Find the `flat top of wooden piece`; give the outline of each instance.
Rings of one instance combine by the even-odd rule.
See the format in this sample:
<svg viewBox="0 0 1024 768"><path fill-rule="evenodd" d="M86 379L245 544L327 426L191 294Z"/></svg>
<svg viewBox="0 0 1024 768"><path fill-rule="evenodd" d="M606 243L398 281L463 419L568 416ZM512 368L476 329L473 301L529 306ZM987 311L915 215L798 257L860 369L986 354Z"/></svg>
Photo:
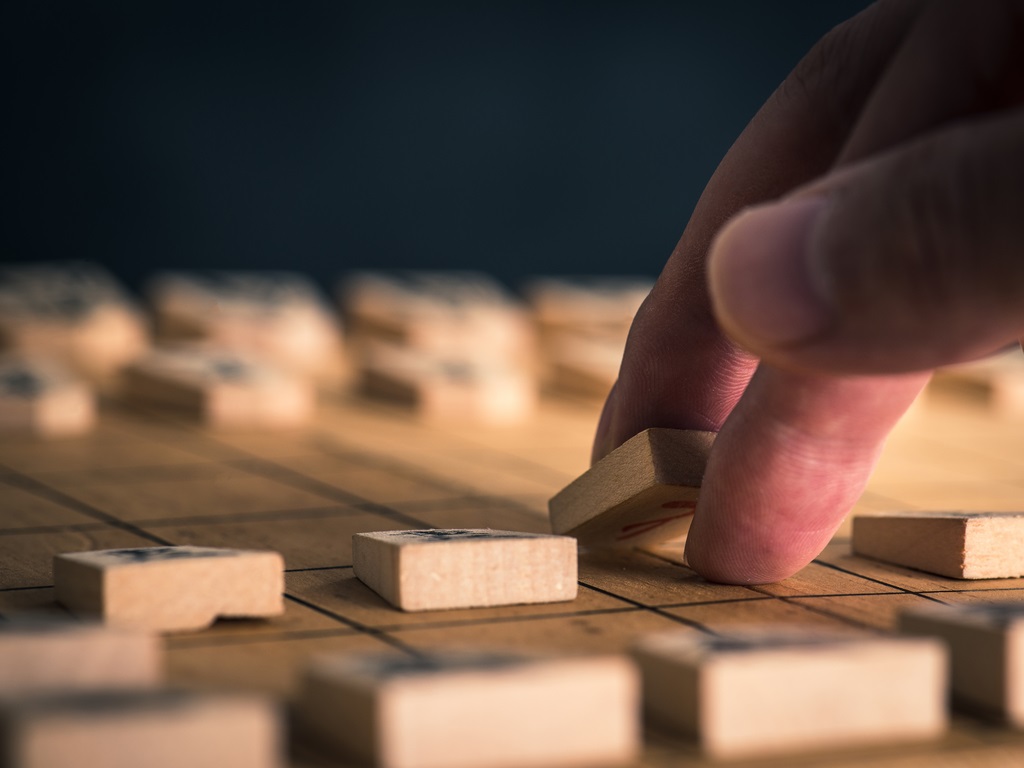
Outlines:
<svg viewBox="0 0 1024 768"><path fill-rule="evenodd" d="M136 567L171 562L235 558L243 556L270 556L277 557L277 553L268 551L240 550L225 548L186 546L157 546L102 550L71 553L61 553L58 557L98 568L104 568L132 566Z"/></svg>
<svg viewBox="0 0 1024 768"><path fill-rule="evenodd" d="M770 623L887 633L895 628L900 610L914 606L1024 601L1024 582L1018 578L971 583L886 566L851 554L848 525L809 567L785 582L753 588L709 584L681 565L681 549L674 545L640 551L583 553L579 561L579 597L568 603L417 613L401 613L383 604L352 573L352 534L392 529L479 528L548 533L547 500L585 471L599 407L576 401L543 401L536 415L518 425L495 427L425 423L360 400L326 402L315 423L303 430L275 435L228 435L108 407L92 435L44 444L22 439L0 438L0 616L61 613L53 597L52 558L57 553L180 545L280 551L285 559L287 604L284 616L266 621L221 622L206 630L166 638L167 674L171 684L292 695L308 659L327 653L396 653L409 657L455 647L568 655L622 653L645 635L673 629L725 633L739 624ZM1012 422L988 420L978 409L935 401L897 428L856 512L949 508L1024 511L1024 429ZM811 758L756 761L758 768L801 768L833 762L847 768L866 768L890 761L902 768L930 768L944 764L1010 765L1024 761L1024 733L979 726L972 720L955 720L950 736L933 744L872 749ZM715 765L678 740L651 732L643 757L628 768L708 768ZM291 768L328 765L303 741Z"/></svg>
<svg viewBox="0 0 1024 768"><path fill-rule="evenodd" d="M907 511L889 512L878 514L870 514L859 516L858 519L895 519L915 521L942 520L1003 520L1024 519L1024 512L963 511L919 511Z"/></svg>
<svg viewBox="0 0 1024 768"><path fill-rule="evenodd" d="M326 309L320 292L310 280L301 274L276 271L229 271L209 270L193 272L171 272L157 275L150 284L150 292L158 305L162 310L200 313L204 312L222 316L236 314L251 315L256 313L271 314L311 308Z"/></svg>
<svg viewBox="0 0 1024 768"><path fill-rule="evenodd" d="M126 294L113 276L98 264L75 261L51 263L0 265L0 317L28 315L41 319L74 322L84 318L99 307L106 305L130 306Z"/></svg>
<svg viewBox="0 0 1024 768"><path fill-rule="evenodd" d="M180 348L170 348L154 350L130 366L130 370L153 377L158 377L191 385L232 384L243 386L277 380L284 378L277 371L245 355L198 345Z"/></svg>
<svg viewBox="0 0 1024 768"><path fill-rule="evenodd" d="M372 539L397 546L468 544L500 540L559 539L567 538L548 534L542 534L514 531L507 531L488 529L423 529L419 530L408 530L369 532L354 534L358 537Z"/></svg>

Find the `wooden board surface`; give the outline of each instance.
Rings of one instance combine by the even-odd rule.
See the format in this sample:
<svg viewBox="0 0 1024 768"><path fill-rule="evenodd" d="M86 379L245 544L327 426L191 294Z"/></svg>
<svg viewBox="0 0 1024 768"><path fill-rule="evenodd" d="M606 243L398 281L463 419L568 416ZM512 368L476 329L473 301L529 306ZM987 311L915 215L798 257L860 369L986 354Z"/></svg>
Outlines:
<svg viewBox="0 0 1024 768"><path fill-rule="evenodd" d="M170 682L199 689L257 690L292 696L300 667L311 654L333 651L513 648L579 654L624 650L643 633L683 627L702 633L762 621L882 631L893 629L898 610L919 604L1024 599L1024 580L961 582L851 556L846 525L815 563L783 583L753 588L708 584L680 564L680 547L581 557L579 598L568 603L407 614L394 610L352 575L351 534L396 528L478 527L547 532L546 501L584 469L597 416L595 405L549 400L527 425L486 428L421 424L404 413L356 400L324 403L315 426L305 431L270 434L216 433L107 404L96 433L52 442L7 438L0 442L0 614L62 612L54 602L51 558L57 552L117 547L187 544L280 550L285 559L287 599L285 616L265 621L221 621L207 631L175 635L166 640ZM857 510L934 509L1024 510L1024 431L1020 424L995 422L975 405L933 398L915 410L899 428ZM748 766L996 766L1024 764L1024 735L957 715L951 734L937 743L737 763ZM651 730L641 766L705 766L695 746ZM335 766L298 744L293 766Z"/></svg>

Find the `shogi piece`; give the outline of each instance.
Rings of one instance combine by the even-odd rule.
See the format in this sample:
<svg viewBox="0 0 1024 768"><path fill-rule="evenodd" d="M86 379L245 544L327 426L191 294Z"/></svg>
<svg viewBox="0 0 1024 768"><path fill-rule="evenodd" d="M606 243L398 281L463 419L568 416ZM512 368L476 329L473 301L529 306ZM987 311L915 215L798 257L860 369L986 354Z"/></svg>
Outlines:
<svg viewBox="0 0 1024 768"><path fill-rule="evenodd" d="M92 430L96 421L96 397L88 384L71 376L59 365L24 359L0 359L0 433L32 434L44 437L59 437L79 435Z"/></svg>
<svg viewBox="0 0 1024 768"><path fill-rule="evenodd" d="M307 670L298 704L300 724L314 740L344 756L369 761L383 768L510 768L619 765L635 757L639 746L639 683L634 666L624 656L541 660L505 655L463 653L415 659L375 656L329 657L315 660Z"/></svg>
<svg viewBox="0 0 1024 768"><path fill-rule="evenodd" d="M601 547L651 544L686 536L696 504L707 461L715 435L709 432L665 429L649 429L635 436L594 464L591 468L550 500L549 507L552 529L555 533L576 536L583 545Z"/></svg>
<svg viewBox="0 0 1024 768"><path fill-rule="evenodd" d="M366 339L390 343L441 356L457 355L479 359L515 362L533 356L534 336L528 315L523 307L499 284L488 276L473 272L444 272L399 271L395 272L365 272L352 275L343 287L342 300L348 322L349 336L359 348Z"/></svg>
<svg viewBox="0 0 1024 768"><path fill-rule="evenodd" d="M906 634L932 636L945 642L951 653L951 688L955 704L1000 720L1019 728L1024 727L1024 603L989 603L952 606L935 605L906 611L899 617L899 629Z"/></svg>
<svg viewBox="0 0 1024 768"><path fill-rule="evenodd" d="M262 618L283 614L283 560L277 552L182 546L106 550L57 555L54 559L54 574L57 600L75 613L98 617L110 625L167 632L197 630L209 626L217 618Z"/></svg>
<svg viewBox="0 0 1024 768"><path fill-rule="evenodd" d="M541 278L534 281L526 288L538 322L542 328L561 328L597 330L624 334L641 304L653 286L653 281L643 277L584 277L580 278Z"/></svg>
<svg viewBox="0 0 1024 768"><path fill-rule="evenodd" d="M552 389L587 397L606 398L617 378L624 350L624 339L607 336L564 332L548 340L545 347L547 355L547 382Z"/></svg>
<svg viewBox="0 0 1024 768"><path fill-rule="evenodd" d="M643 676L645 713L651 720L697 740L708 755L722 760L836 747L928 739L939 736L948 724L945 705L946 653L940 642L925 638L892 638L801 632L791 629L750 630L723 637L710 637L689 631L646 637L634 651Z"/></svg>
<svg viewBox="0 0 1024 768"><path fill-rule="evenodd" d="M263 358L286 370L327 382L337 379L341 366L341 337L339 324L314 285L301 275L288 272L211 271L192 273L168 273L160 275L151 283L150 290L161 335L166 338L204 340L226 349Z"/></svg>
<svg viewBox="0 0 1024 768"><path fill-rule="evenodd" d="M13 695L37 691L65 689L152 687L160 681L162 674L162 646L154 634L114 629L70 620L21 618L0 623L0 695Z"/></svg>
<svg viewBox="0 0 1024 768"><path fill-rule="evenodd" d="M20 353L50 357L67 365L76 372L98 383L108 383L119 369L142 354L148 346L148 329L141 313L111 275L98 265L84 262L0 266L0 347Z"/></svg>
<svg viewBox="0 0 1024 768"><path fill-rule="evenodd" d="M1018 417L1024 413L1024 358L1019 347L1010 351L991 357L938 370L929 385L929 393L942 392L973 401L985 403L995 414L1010 417Z"/></svg>
<svg viewBox="0 0 1024 768"><path fill-rule="evenodd" d="M948 577L962 579L1013 578L1024 575L1024 513L972 512L917 512L856 516L853 521L852 548L855 554Z"/></svg>
<svg viewBox="0 0 1024 768"><path fill-rule="evenodd" d="M353 561L356 576L393 606L408 611L448 609L568 601L575 599L577 592L577 544L575 538L483 529L429 529L361 533L353 535Z"/></svg>
<svg viewBox="0 0 1024 768"><path fill-rule="evenodd" d="M156 351L129 367L125 372L124 394L131 401L172 411L200 421L213 428L238 429L292 428L306 424L312 416L315 406L315 388L311 382L279 371L258 361L227 352L204 347Z"/></svg>
<svg viewBox="0 0 1024 768"><path fill-rule="evenodd" d="M428 420L462 420L480 423L501 424L520 422L535 410L537 398L536 381L526 371L495 361L483 361L466 358L441 359L413 350L392 345L372 344L364 349L361 389L365 395L393 402L411 408Z"/></svg>
<svg viewBox="0 0 1024 768"><path fill-rule="evenodd" d="M260 698L165 691L102 691L49 694L0 700L0 750L5 768L214 768L280 768L284 765L280 714L270 702Z"/></svg>

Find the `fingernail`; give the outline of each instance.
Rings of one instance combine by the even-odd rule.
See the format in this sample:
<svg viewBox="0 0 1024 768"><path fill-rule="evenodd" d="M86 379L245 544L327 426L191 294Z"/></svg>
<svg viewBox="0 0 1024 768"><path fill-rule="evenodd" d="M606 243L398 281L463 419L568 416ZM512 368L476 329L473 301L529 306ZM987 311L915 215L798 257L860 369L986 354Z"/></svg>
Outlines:
<svg viewBox="0 0 1024 768"><path fill-rule="evenodd" d="M721 230L712 244L708 259L708 281L715 313L724 330L741 343L755 348L791 345L818 336L827 331L835 318L824 289L813 272L810 251L815 225L827 203L824 197L813 197L751 208L735 217Z"/></svg>

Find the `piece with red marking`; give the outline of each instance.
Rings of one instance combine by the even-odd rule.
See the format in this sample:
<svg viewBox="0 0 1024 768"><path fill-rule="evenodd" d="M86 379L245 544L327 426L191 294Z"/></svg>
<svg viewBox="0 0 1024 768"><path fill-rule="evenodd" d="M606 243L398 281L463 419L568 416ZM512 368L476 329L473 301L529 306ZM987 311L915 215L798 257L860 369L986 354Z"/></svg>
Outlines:
<svg viewBox="0 0 1024 768"><path fill-rule="evenodd" d="M651 544L685 536L689 528L707 461L715 435L709 432L654 428L640 433L603 458L549 501L551 526L555 533L576 536L584 545L609 547Z"/></svg>

